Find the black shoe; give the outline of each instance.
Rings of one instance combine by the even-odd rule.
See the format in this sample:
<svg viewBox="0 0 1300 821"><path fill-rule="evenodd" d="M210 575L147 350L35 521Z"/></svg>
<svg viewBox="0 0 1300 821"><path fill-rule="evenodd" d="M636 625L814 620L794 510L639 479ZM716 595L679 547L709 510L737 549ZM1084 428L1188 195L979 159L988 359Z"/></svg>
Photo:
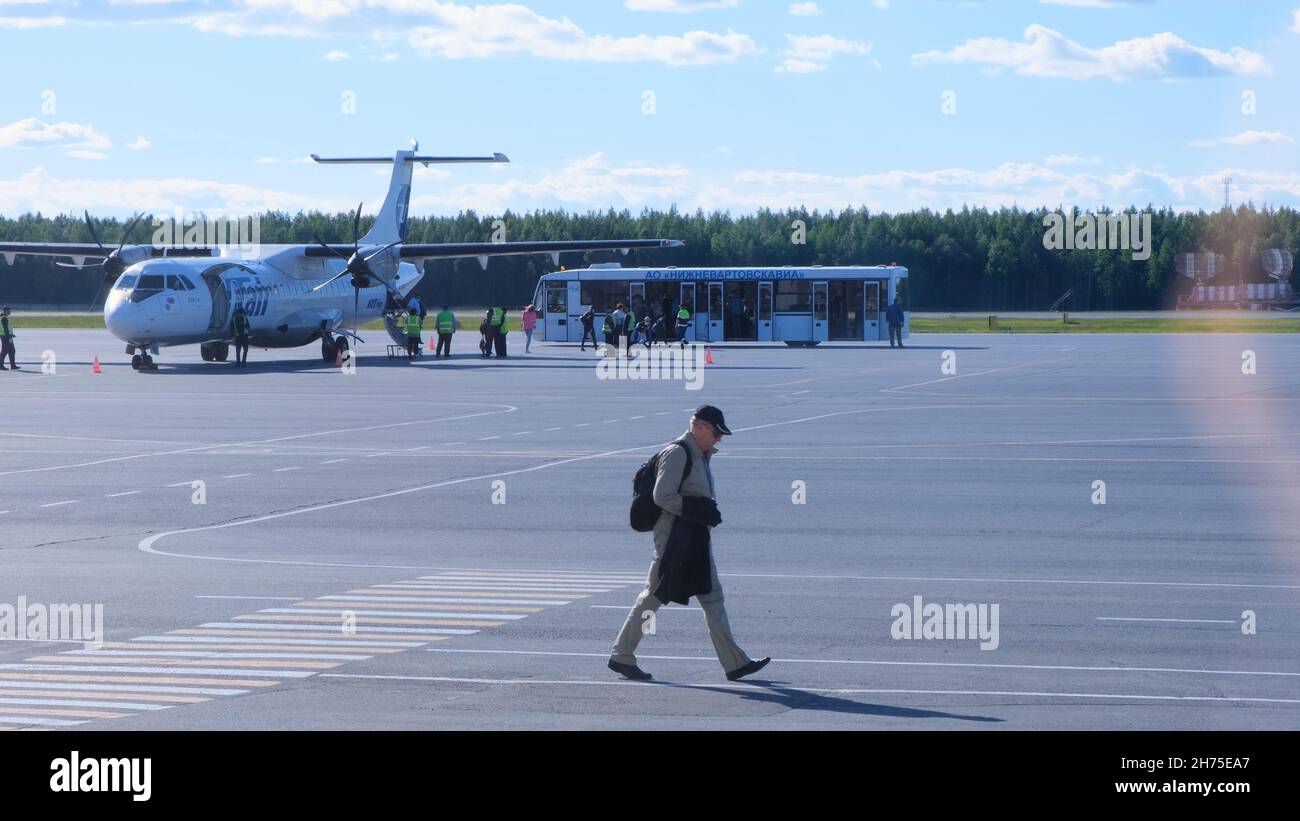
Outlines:
<svg viewBox="0 0 1300 821"><path fill-rule="evenodd" d="M627 679L641 681L652 679L652 675L642 670L635 664L626 664L611 660L608 661L608 668L618 673Z"/></svg>
<svg viewBox="0 0 1300 821"><path fill-rule="evenodd" d="M757 672L765 667L771 661L771 657L766 657L760 660L752 661L738 669L727 673L726 676L728 680L735 681Z"/></svg>

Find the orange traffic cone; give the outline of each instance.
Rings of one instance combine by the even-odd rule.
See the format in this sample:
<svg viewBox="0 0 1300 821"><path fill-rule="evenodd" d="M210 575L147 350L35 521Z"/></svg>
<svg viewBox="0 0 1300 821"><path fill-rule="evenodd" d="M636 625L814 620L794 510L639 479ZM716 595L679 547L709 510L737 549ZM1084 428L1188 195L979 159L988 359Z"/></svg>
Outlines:
<svg viewBox="0 0 1300 821"><path fill-rule="evenodd" d="M711 351L711 347L706 347L706 358L705 363L710 365L713 364L713 360Z"/></svg>
<svg viewBox="0 0 1300 821"><path fill-rule="evenodd" d="M102 372L100 362L96 355L93 362L92 371L93 374L101 374Z"/></svg>
<svg viewBox="0 0 1300 821"><path fill-rule="evenodd" d="M435 340L431 334L428 340L428 350L433 353L436 350L435 345Z"/></svg>

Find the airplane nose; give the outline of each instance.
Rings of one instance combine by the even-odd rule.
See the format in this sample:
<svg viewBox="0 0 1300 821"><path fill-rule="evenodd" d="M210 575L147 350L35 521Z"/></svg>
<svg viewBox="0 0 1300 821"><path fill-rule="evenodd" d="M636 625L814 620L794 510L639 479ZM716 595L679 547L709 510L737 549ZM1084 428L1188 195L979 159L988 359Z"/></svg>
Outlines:
<svg viewBox="0 0 1300 821"><path fill-rule="evenodd" d="M138 306L129 299L114 293L105 304L104 315L106 326L113 335L123 340L129 340L140 335L143 330L140 326L142 317Z"/></svg>

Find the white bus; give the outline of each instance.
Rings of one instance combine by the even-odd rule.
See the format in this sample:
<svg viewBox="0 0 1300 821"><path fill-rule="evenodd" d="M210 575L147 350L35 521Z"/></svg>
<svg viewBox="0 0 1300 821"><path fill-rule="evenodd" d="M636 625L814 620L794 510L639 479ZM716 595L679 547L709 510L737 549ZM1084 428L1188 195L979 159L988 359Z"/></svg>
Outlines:
<svg viewBox="0 0 1300 821"><path fill-rule="evenodd" d="M739 268L622 268L617 262L551 273L540 277L533 301L539 312L537 329L542 341L579 342L583 335L580 319L590 305L596 309L595 331L599 336L604 316L621 301L640 316L668 316L673 327L679 308L685 307L693 318L685 339L700 342L745 341L765 342L783 341L790 345L809 346L826 341L888 341L885 311L897 295L907 306L907 268L894 266ZM909 336L909 316L905 313L903 336Z"/></svg>

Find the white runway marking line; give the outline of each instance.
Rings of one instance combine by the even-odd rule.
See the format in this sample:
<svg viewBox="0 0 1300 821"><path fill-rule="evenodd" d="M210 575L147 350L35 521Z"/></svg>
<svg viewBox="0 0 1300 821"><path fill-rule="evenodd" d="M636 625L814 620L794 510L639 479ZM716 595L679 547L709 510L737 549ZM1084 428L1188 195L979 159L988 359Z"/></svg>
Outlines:
<svg viewBox="0 0 1300 821"><path fill-rule="evenodd" d="M562 429L561 427L552 427L554 428L549 428L544 431L545 432L551 432L558 431Z"/></svg>
<svg viewBox="0 0 1300 821"><path fill-rule="evenodd" d="M79 503L80 500L67 500L58 502L39 505L40 508L50 508L62 506Z"/></svg>
<svg viewBox="0 0 1300 821"><path fill-rule="evenodd" d="M529 435L533 433L533 431L522 431L510 435L514 436L518 436Z"/></svg>
<svg viewBox="0 0 1300 821"><path fill-rule="evenodd" d="M657 612L686 611L704 612L702 608L694 607L682 607L678 606L670 607L665 606L660 608ZM627 612L634 606L630 604L628 605L588 605L592 609L612 609Z"/></svg>
<svg viewBox="0 0 1300 821"><path fill-rule="evenodd" d="M429 446L418 446L420 447L415 447L407 449L407 452L415 452L425 450L429 448Z"/></svg>
<svg viewBox="0 0 1300 821"><path fill-rule="evenodd" d="M1187 668L1122 667L1100 666L1010 664L963 662L930 662L789 658L773 658L773 663L916 667L1008 669L1017 670L1090 672L1108 673L1115 672L1168 673L1196 675L1222 675L1267 676L1290 678L1300 677L1300 672L1203 669ZM593 658L608 658L609 653L592 653L548 651L426 648L426 652L470 654L554 656ZM714 656L683 656L638 654L638 658L654 660L668 660L717 662Z"/></svg>
<svg viewBox="0 0 1300 821"><path fill-rule="evenodd" d="M238 474L223 476L222 479L232 479L245 478L254 475L250 473L241 473L243 474Z"/></svg>
<svg viewBox="0 0 1300 821"><path fill-rule="evenodd" d="M62 720L45 718L29 717L13 717L0 715L0 723L31 725L36 726L52 726L56 727L69 726L75 726L86 723L86 721Z"/></svg>
<svg viewBox="0 0 1300 821"><path fill-rule="evenodd" d="M139 637L131 640L144 643L175 644L182 646L188 643L244 645L264 644L290 646L321 647L405 648L410 649L424 646L424 642L414 641L390 641L335 639L304 639L268 638L252 635L244 637L185 636L168 635Z"/></svg>
<svg viewBox="0 0 1300 821"><path fill-rule="evenodd" d="M273 470L274 473L288 472L301 470L302 468L298 466L291 467L287 467Z"/></svg>
<svg viewBox="0 0 1300 821"><path fill-rule="evenodd" d="M194 598L203 599L226 600L264 600L287 601L299 601L305 597L299 596L288 597L284 596L244 596L222 595L195 595Z"/></svg>
<svg viewBox="0 0 1300 821"><path fill-rule="evenodd" d="M497 679L421 676L394 676L323 673L320 677L349 679L415 681L474 684L562 686L663 687L712 691L723 689L751 692L768 690L835 695L940 695L1041 698L1073 698L1205 702L1300 704L1300 699L1285 699L1223 696L1194 696L1022 691L948 690L787 687L770 683L761 685L716 683L706 684L604 680L567 680Z"/></svg>
<svg viewBox="0 0 1300 821"><path fill-rule="evenodd" d="M155 710L168 709L176 705L133 702L122 702L90 701L82 699L64 698L7 698L0 694L0 705L42 706L47 707L73 707L107 709L122 709Z"/></svg>
<svg viewBox="0 0 1300 821"><path fill-rule="evenodd" d="M583 423L573 424L575 425L571 426L576 428L589 426L593 423Z"/></svg>
<svg viewBox="0 0 1300 821"><path fill-rule="evenodd" d="M0 680L0 688L7 688L31 690L38 689L55 691L64 690L115 693L140 693L151 696L168 695L230 696L247 694L248 690L240 689L145 685L130 684L122 685L76 682L67 683L59 682L24 681L25 680Z"/></svg>
<svg viewBox="0 0 1300 821"><path fill-rule="evenodd" d="M527 618L527 615L477 613L473 614L429 611L422 612L411 611L361 610L342 608L274 608L259 610L258 613L282 615L286 614L305 615L344 615L398 617L419 621L428 620L440 621L445 620L518 620Z"/></svg>
<svg viewBox="0 0 1300 821"><path fill-rule="evenodd" d="M899 392L907 389L972 377L1042 365L1052 364L1061 362L1072 361L1072 358L1066 357L1027 363L1007 367L950 376L939 378L917 383L889 388L881 389L880 392L884 393Z"/></svg>
<svg viewBox="0 0 1300 821"><path fill-rule="evenodd" d="M192 485L194 481L199 481L197 480L191 480L170 484L165 486L165 488L175 488Z"/></svg>
<svg viewBox="0 0 1300 821"><path fill-rule="evenodd" d="M237 652L206 650L202 651L184 650L86 650L66 651L60 655L78 656L192 658L207 659L271 659L294 660L368 660L375 656L359 654L311 653Z"/></svg>
<svg viewBox="0 0 1300 821"><path fill-rule="evenodd" d="M453 442L451 443L446 443L443 447L449 447L463 445L467 442Z"/></svg>
<svg viewBox="0 0 1300 821"><path fill-rule="evenodd" d="M647 417L645 415L641 415L639 416L634 416L629 418L628 421L633 421L643 419Z"/></svg>
<svg viewBox="0 0 1300 821"><path fill-rule="evenodd" d="M344 462L349 460L346 458L341 458L337 459L323 461L319 464L336 464Z"/></svg>
<svg viewBox="0 0 1300 821"><path fill-rule="evenodd" d="M669 412L665 411L666 412L658 412L653 414L654 416L658 416L669 415L673 412Z"/></svg>
<svg viewBox="0 0 1300 821"><path fill-rule="evenodd" d="M570 604L572 601L555 599L516 599L431 597L415 596L410 597L392 596L323 596L316 601L371 601L391 603L399 603L404 602L430 604L451 604L516 605L549 605L560 606Z"/></svg>
<svg viewBox="0 0 1300 821"><path fill-rule="evenodd" d="M493 436L489 436L480 438L476 441L487 441L496 440L502 437L498 435Z"/></svg>
<svg viewBox="0 0 1300 821"><path fill-rule="evenodd" d="M316 632L330 633L347 636L339 625L314 625L294 623L263 623L233 622L231 623L207 623L199 626L208 629L241 630L266 630ZM440 628L421 628L374 626L366 625L357 627L356 632L371 634L387 633L419 635L472 635L478 633L478 629Z"/></svg>
<svg viewBox="0 0 1300 821"><path fill-rule="evenodd" d="M392 455L390 452L383 452L381 453L377 453L367 454L361 458L378 458Z"/></svg>
<svg viewBox="0 0 1300 821"><path fill-rule="evenodd" d="M1230 624L1235 626L1238 622L1231 620L1191 619L1159 618L1139 618L1117 617L1097 617L1097 621L1138 622L1156 622L1191 623Z"/></svg>
<svg viewBox="0 0 1300 821"><path fill-rule="evenodd" d="M257 440L212 444L167 451L156 451L70 464L0 471L0 477L17 474L54 471L154 457L184 454L221 449L270 444L323 436L365 432L425 424L455 421L518 411L518 407L493 403L459 403L491 406L505 409L478 413L344 429L338 429Z"/></svg>
<svg viewBox="0 0 1300 821"><path fill-rule="evenodd" d="M93 672L138 673L193 676L207 675L231 677L248 677L252 676L270 678L288 677L295 678L303 678L315 675L314 671L284 671L232 668L171 667L163 665L152 666L78 665L33 664L1 664L0 669L27 672Z"/></svg>

